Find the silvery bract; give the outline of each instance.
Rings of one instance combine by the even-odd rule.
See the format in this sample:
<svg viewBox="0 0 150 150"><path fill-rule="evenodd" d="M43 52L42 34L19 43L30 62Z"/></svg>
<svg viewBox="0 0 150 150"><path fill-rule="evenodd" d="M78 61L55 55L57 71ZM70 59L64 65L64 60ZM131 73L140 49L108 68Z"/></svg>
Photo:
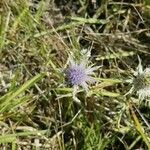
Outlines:
<svg viewBox="0 0 150 150"><path fill-rule="evenodd" d="M143 100L144 99L150 97L150 68L147 68L143 70L143 66L142 68L140 57L139 60L139 64L137 70L137 72L135 72L135 77L133 81L133 85L134 89L137 93L139 97L139 99Z"/></svg>
<svg viewBox="0 0 150 150"><path fill-rule="evenodd" d="M92 72L98 68L98 67L87 66L88 62L87 64L87 60L82 61L80 64L73 62L75 61L71 61L70 65L69 66L66 70L65 72L66 78L66 79L68 83L69 84L73 86L80 86L86 91L88 91L88 83L92 83L96 80L91 76L94 72Z"/></svg>
<svg viewBox="0 0 150 150"><path fill-rule="evenodd" d="M89 85L87 85L96 81L91 75L94 74L94 70L98 69L98 67L93 67L93 65L89 66L88 65L88 59L85 59L78 63L77 63L72 59L71 58L70 63L65 72L66 80L66 81L69 85L73 86L73 95L75 99L75 94L76 94L79 87L82 87L87 93L88 91L88 89Z"/></svg>

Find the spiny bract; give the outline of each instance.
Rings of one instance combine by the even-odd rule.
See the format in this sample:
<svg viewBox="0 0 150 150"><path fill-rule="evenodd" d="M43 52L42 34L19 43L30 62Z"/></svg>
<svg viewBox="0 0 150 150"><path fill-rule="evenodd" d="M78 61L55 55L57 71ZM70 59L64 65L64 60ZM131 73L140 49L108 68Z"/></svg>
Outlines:
<svg viewBox="0 0 150 150"><path fill-rule="evenodd" d="M140 97L138 98L142 100L149 97L150 97L150 68L147 68L143 70L143 66L142 66L140 58L138 56L139 62L139 66L138 64L137 71L135 73L135 77L133 81L133 85L134 89L137 93L137 95Z"/></svg>
<svg viewBox="0 0 150 150"><path fill-rule="evenodd" d="M86 60L82 60L81 63L76 63L73 61L72 60L69 66L66 70L65 72L66 78L67 83L73 86L79 86L83 87L87 92L88 89L88 83L91 83L95 81L95 80L91 75L95 72L92 72L98 68L99 67L94 67L86 65L88 64L88 61Z"/></svg>

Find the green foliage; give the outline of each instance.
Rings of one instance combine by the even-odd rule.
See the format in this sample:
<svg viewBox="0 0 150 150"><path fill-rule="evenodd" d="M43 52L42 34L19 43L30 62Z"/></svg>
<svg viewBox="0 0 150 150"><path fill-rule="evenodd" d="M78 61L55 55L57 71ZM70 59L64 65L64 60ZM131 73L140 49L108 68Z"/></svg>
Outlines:
<svg viewBox="0 0 150 150"><path fill-rule="evenodd" d="M147 67L149 64L150 47L149 49L149 14L150 10L149 5L149 1L137 1L132 2L126 1L95 1L81 0L75 1L67 0L67 3L63 1L40 0L36 1L32 0L1 0L0 3L0 97L0 148L13 150L20 149L35 150L42 149L47 150L51 149L62 150L66 149L97 150L113 149L117 150L124 149L128 150L137 149L150 149L149 135L150 121L149 109L150 111L150 102L148 98L141 102L135 92L129 92L132 86L131 82L138 64L138 56L140 56L143 66ZM94 72L94 76L97 82L91 85L87 94L82 88L77 91L76 96L81 101L80 105L73 100L73 88L66 84L64 73L66 67L68 66L69 58L71 56L78 60L87 53L89 56L89 64L95 66L101 66Z"/></svg>

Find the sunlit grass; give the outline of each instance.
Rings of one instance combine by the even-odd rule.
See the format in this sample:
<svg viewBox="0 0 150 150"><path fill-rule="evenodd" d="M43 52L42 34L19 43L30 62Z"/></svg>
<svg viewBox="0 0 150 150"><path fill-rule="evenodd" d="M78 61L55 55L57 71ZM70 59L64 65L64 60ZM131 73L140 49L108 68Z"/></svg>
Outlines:
<svg viewBox="0 0 150 150"><path fill-rule="evenodd" d="M129 82L133 79L135 71L138 65L138 55L141 59L144 67L148 66L150 53L149 44L149 13L148 15L149 6L138 2L133 3L109 1L97 2L80 0L75 2L59 3L62 1L42 1L36 2L32 0L17 0L13 1L5 0L1 0L0 5L1 18L0 25L0 149L11 149L9 150L24 149L30 150L47 149L59 150L68 149L86 150L123 149L129 150L136 149L150 149L150 137L149 135L150 117L149 113L150 107L146 102L147 100L141 102L135 92L127 94L133 85ZM87 93L81 86L75 96L81 101L80 105L73 101L73 88L67 84L65 77L64 70L68 65L70 55L79 61L82 56L85 49L90 53L89 64L95 66L100 66L95 72L93 76L97 82L90 85Z"/></svg>

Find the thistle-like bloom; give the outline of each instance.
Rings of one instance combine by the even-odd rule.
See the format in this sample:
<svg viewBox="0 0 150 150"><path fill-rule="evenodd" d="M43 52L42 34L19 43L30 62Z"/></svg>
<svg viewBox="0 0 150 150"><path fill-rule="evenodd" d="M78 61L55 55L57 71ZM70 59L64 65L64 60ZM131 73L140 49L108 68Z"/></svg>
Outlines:
<svg viewBox="0 0 150 150"><path fill-rule="evenodd" d="M133 84L134 82L134 87L137 92L138 95L141 100L144 100L142 99L150 97L150 68L146 68L145 70L141 70L141 71L136 77L136 79L135 77Z"/></svg>
<svg viewBox="0 0 150 150"><path fill-rule="evenodd" d="M96 81L95 80L94 77L90 76L95 72L92 72L98 68L99 67L86 66L88 65L87 60L82 61L80 64L76 63L72 60L70 65L66 70L65 72L66 78L67 83L74 87L74 89L77 89L80 85L87 93L88 89L88 83L92 83Z"/></svg>
<svg viewBox="0 0 150 150"><path fill-rule="evenodd" d="M143 70L143 66L142 68L140 57L139 59L139 64L137 70L137 72L135 72L135 77L133 81L133 88L137 93L139 97L139 99L143 100L144 99L150 97L150 68L147 68Z"/></svg>

